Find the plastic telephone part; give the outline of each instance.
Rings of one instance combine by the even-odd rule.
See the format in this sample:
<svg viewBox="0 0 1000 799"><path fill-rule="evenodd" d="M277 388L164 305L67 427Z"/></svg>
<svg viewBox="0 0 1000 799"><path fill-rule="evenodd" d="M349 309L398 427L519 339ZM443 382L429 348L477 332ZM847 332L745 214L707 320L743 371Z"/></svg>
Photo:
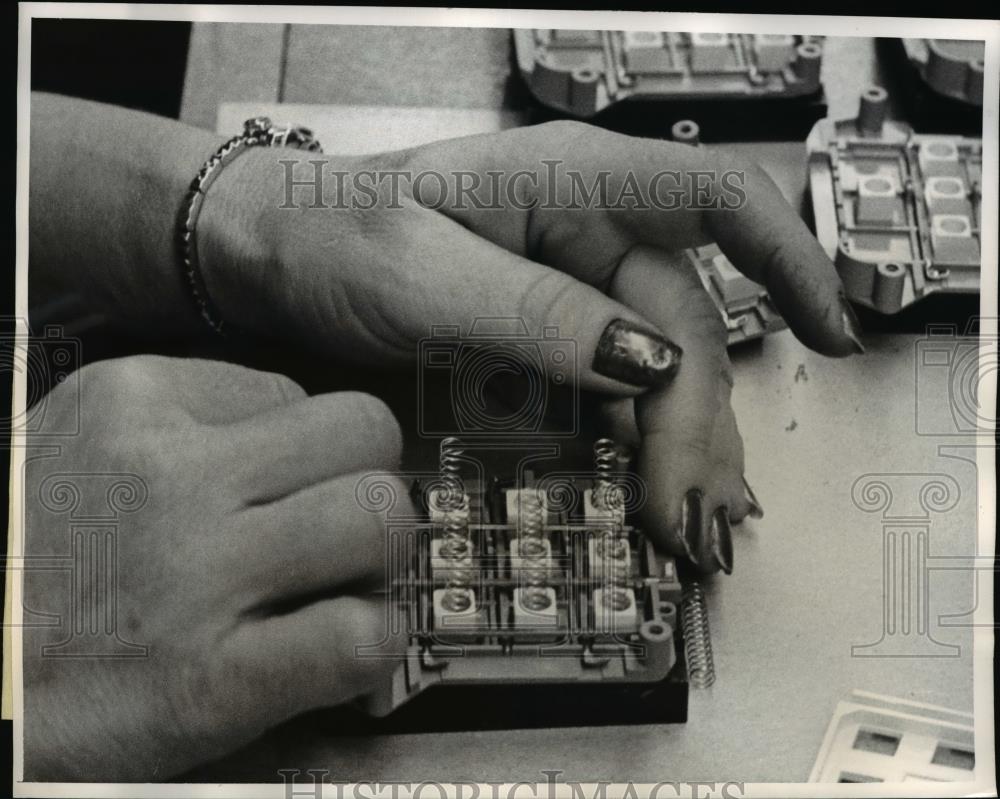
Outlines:
<svg viewBox="0 0 1000 799"><path fill-rule="evenodd" d="M822 60L822 45L816 42L805 42L798 45L796 49L797 58L794 63L793 67L798 78L806 85L819 85Z"/></svg>
<svg viewBox="0 0 1000 799"><path fill-rule="evenodd" d="M950 782L972 782L976 765L976 741L973 714L911 700L856 690L836 706L809 778L810 783L890 783L911 785L922 791L921 784L935 793L949 793L942 786Z"/></svg>
<svg viewBox="0 0 1000 799"><path fill-rule="evenodd" d="M753 37L754 43L753 48L756 58L756 67L761 72L777 72L782 70L795 60L796 54L795 50L796 44L794 36L782 34L758 34Z"/></svg>
<svg viewBox="0 0 1000 799"><path fill-rule="evenodd" d="M759 339L770 333L785 329L786 325L764 287L752 281L736 269L715 244L689 250L685 254L688 261L698 274L706 290L716 305L727 328L727 342L730 347Z"/></svg>
<svg viewBox="0 0 1000 799"><path fill-rule="evenodd" d="M888 94L884 88L877 86L871 86L862 93L859 106L858 125L859 132L863 135L874 136L880 136L886 116L886 110Z"/></svg>
<svg viewBox="0 0 1000 799"><path fill-rule="evenodd" d="M720 72L730 67L732 63L732 51L728 34L714 32L690 33L690 68L692 72Z"/></svg>
<svg viewBox="0 0 1000 799"><path fill-rule="evenodd" d="M634 589L626 589L627 600L622 608L614 607L607 595L607 589L599 588L594 590L592 597L594 613L594 627L597 632L607 634L622 634L635 631L639 626Z"/></svg>
<svg viewBox="0 0 1000 799"><path fill-rule="evenodd" d="M886 118L887 94L877 86L861 94L857 119L819 121L808 137L810 195L817 238L836 265L850 300L885 314L894 314L932 294L970 294L980 291L982 139L962 136L916 134L908 125Z"/></svg>
<svg viewBox="0 0 1000 799"><path fill-rule="evenodd" d="M893 262L877 264L872 295L873 303L878 307L892 308L901 306L905 284L906 270L901 264Z"/></svg>
<svg viewBox="0 0 1000 799"><path fill-rule="evenodd" d="M687 677L680 609L683 589L674 560L659 553L625 513L623 482L628 465L613 442L602 440L595 445L595 476L573 478L569 486L555 473L550 484L526 471L516 484L479 481L475 490L466 482L469 538L474 543L473 577L462 590L465 601L457 602L457 585L439 572L463 565L440 555L440 542L434 535L449 520L432 488L415 499L427 509L426 521L405 524L416 547L390 592L408 643L398 666L365 707L382 718L361 723L362 730L399 731L524 727L526 706L539 713L526 726L669 722L686 719ZM518 554L517 538L543 544L543 555L550 568L533 582L521 579L518 567L537 567L537 546Z"/></svg>
<svg viewBox="0 0 1000 799"><path fill-rule="evenodd" d="M936 94L974 106L983 106L983 83L985 44L980 40L926 39L903 39L903 47L907 57L922 81Z"/></svg>
<svg viewBox="0 0 1000 799"><path fill-rule="evenodd" d="M785 324L771 302L764 288L742 275L716 247L690 250L687 256L701 276L729 331L728 344L733 345L756 339L767 333L785 328ZM676 142L695 146L699 144L700 128L694 120L680 120L671 127L671 138Z"/></svg>
<svg viewBox="0 0 1000 799"><path fill-rule="evenodd" d="M858 200L857 198L856 216L858 223L892 225L898 222L902 222L903 206L900 200L900 189L894 176L877 174L869 177L859 177L857 187Z"/></svg>
<svg viewBox="0 0 1000 799"><path fill-rule="evenodd" d="M575 117L588 118L621 101L641 99L668 101L700 99L763 100L815 97L821 93L820 71L823 37L708 32L618 31L569 31L554 29L514 29L513 36L519 71L531 91L544 105Z"/></svg>
<svg viewBox="0 0 1000 799"><path fill-rule="evenodd" d="M694 145L699 144L700 128L697 123L691 120L680 120L671 127L671 134L673 141L680 143Z"/></svg>

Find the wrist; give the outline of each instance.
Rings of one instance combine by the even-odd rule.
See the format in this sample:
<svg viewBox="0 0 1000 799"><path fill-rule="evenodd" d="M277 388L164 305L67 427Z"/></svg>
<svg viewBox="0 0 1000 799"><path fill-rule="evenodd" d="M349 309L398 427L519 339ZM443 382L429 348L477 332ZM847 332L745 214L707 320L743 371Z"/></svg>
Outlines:
<svg viewBox="0 0 1000 799"><path fill-rule="evenodd" d="M216 312L227 324L252 333L266 335L261 323L269 319L267 298L272 296L267 285L268 276L277 273L271 209L273 191L270 187L279 152L274 149L258 146L248 148L224 168L207 193L199 215L197 232L198 264L206 292Z"/></svg>

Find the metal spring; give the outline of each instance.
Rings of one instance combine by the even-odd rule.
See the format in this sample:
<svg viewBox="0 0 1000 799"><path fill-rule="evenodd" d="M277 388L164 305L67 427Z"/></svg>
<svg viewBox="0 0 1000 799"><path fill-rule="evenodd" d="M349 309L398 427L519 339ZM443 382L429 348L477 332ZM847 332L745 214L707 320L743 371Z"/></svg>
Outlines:
<svg viewBox="0 0 1000 799"><path fill-rule="evenodd" d="M626 557L628 543L623 539L621 525L616 518L609 521L598 543L598 550L602 555L604 583L603 601L606 607L619 611L627 609L630 603L627 587L630 565ZM617 464L617 448L612 440L605 438L595 441L594 452L596 477L594 486L593 503L598 508L616 512L621 506L621 492L616 483L614 471Z"/></svg>
<svg viewBox="0 0 1000 799"><path fill-rule="evenodd" d="M630 601L627 589L630 564L626 557L627 549L624 538L609 529L603 534L597 549L601 553L603 566L603 575L605 579L603 599L604 605L620 612L629 607Z"/></svg>
<svg viewBox="0 0 1000 799"><path fill-rule="evenodd" d="M602 509L613 509L618 499L618 492L615 486L614 471L617 461L617 451L613 441L603 437L594 443L594 453L596 477L594 486L593 499L595 507Z"/></svg>
<svg viewBox="0 0 1000 799"><path fill-rule="evenodd" d="M439 556L455 563L447 568L446 592L442 598L443 607L452 612L461 612L470 608L472 600L468 589L472 581L472 574L468 565L460 566L472 554L468 531L468 510L460 468L463 452L460 441L456 438L447 438L442 441L440 451L440 475L444 487L439 497L439 503L444 514L444 534Z"/></svg>
<svg viewBox="0 0 1000 799"><path fill-rule="evenodd" d="M544 507L536 489L519 492L520 511L519 516L520 525L519 536L519 554L522 559L521 590L521 603L527 610L540 611L549 607L551 603L547 590L548 584L546 549L544 543Z"/></svg>
<svg viewBox="0 0 1000 799"><path fill-rule="evenodd" d="M715 671L705 596L699 584L693 583L685 588L682 599L681 616L685 655L687 662L689 684L693 687L701 689L710 687L715 681Z"/></svg>

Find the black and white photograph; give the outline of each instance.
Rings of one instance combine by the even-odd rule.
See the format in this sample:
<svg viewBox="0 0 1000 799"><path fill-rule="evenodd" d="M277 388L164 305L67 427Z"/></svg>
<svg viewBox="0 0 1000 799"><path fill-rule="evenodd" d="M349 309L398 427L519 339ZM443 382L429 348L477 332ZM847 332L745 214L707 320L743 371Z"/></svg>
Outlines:
<svg viewBox="0 0 1000 799"><path fill-rule="evenodd" d="M19 3L17 17L15 236L1 341L10 512L4 554L3 715L12 796L551 799L795 796L996 796L994 694L1000 20L836 15L376 7Z"/></svg>

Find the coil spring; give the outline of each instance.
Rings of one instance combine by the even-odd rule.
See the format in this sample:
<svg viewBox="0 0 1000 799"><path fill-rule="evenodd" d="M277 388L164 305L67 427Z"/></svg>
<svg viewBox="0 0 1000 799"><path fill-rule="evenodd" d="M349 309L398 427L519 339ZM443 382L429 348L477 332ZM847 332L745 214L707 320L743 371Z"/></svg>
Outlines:
<svg viewBox="0 0 1000 799"><path fill-rule="evenodd" d="M598 546L598 550L602 557L604 584L603 601L606 607L619 611L627 609L630 604L630 600L627 588L629 577L629 569L630 565L626 556L627 550L625 539L609 528L603 534Z"/></svg>
<svg viewBox="0 0 1000 799"><path fill-rule="evenodd" d="M615 485L614 474L617 458L616 448L613 441L603 437L594 443L594 455L596 476L593 497L595 507L610 510L617 507L619 493Z"/></svg>
<svg viewBox="0 0 1000 799"><path fill-rule="evenodd" d="M616 515L607 525L598 544L598 550L602 555L604 584L603 601L606 607L619 611L627 609L630 603L627 588L630 565L626 556L628 548ZM594 505L598 508L616 512L621 506L620 488L616 483L614 471L617 461L617 451L613 440L603 438L594 443L594 453L596 477L593 497Z"/></svg>
<svg viewBox="0 0 1000 799"><path fill-rule="evenodd" d="M442 598L443 607L452 612L462 612L471 606L471 596L468 590L472 580L471 569L467 566L459 566L471 556L471 544L468 533L468 512L463 483L460 473L460 465L463 452L460 441L456 438L447 438L442 441L440 451L440 475L444 487L439 497L439 503L444 514L444 538L440 551L441 557L455 563L448 566L446 591Z"/></svg>
<svg viewBox="0 0 1000 799"><path fill-rule="evenodd" d="M682 598L681 619L689 682L692 687L701 689L710 687L715 681L715 671L705 596L700 586L695 582L685 588Z"/></svg>
<svg viewBox="0 0 1000 799"><path fill-rule="evenodd" d="M549 607L551 603L547 590L548 582L546 550L544 543L544 508L537 490L519 492L520 509L519 518L520 523L519 538L519 554L522 559L521 589L521 603L527 610L540 611Z"/></svg>

